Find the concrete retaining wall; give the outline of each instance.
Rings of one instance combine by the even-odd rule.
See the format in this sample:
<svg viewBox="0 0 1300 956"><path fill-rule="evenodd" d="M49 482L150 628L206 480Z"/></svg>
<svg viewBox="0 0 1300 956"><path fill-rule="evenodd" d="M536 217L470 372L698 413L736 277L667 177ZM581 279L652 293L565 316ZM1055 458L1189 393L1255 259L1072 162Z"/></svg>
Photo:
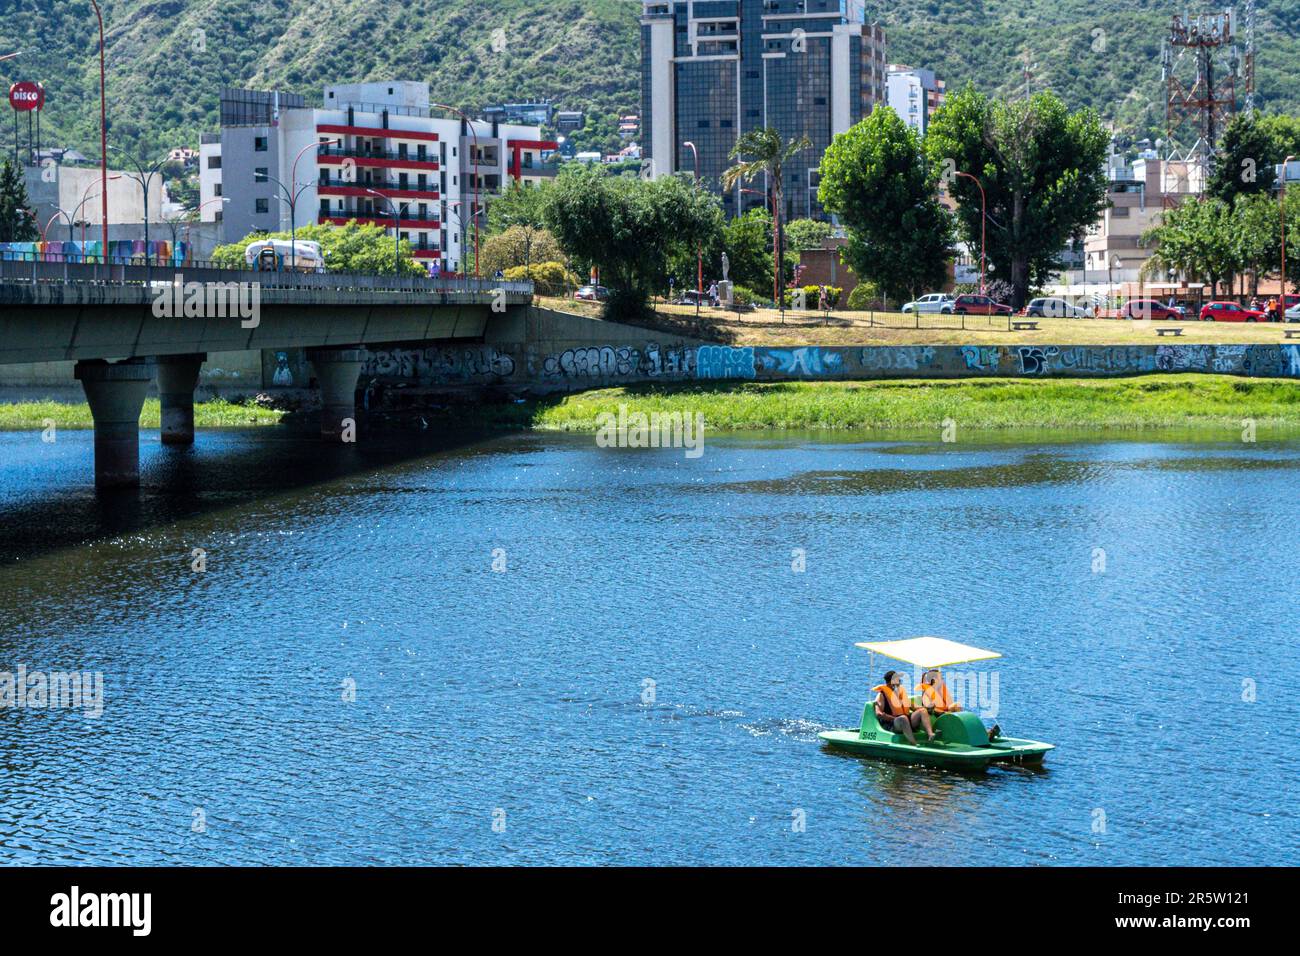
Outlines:
<svg viewBox="0 0 1300 956"><path fill-rule="evenodd" d="M767 381L969 377L1119 376L1165 372L1195 372L1267 377L1300 377L1300 345L994 346L737 347L711 344L636 328L532 309L525 341L510 341L508 335L486 344L438 344L409 348L374 348L362 375L432 387L474 384L524 388L534 391L566 391L613 385L660 381L735 380Z"/></svg>

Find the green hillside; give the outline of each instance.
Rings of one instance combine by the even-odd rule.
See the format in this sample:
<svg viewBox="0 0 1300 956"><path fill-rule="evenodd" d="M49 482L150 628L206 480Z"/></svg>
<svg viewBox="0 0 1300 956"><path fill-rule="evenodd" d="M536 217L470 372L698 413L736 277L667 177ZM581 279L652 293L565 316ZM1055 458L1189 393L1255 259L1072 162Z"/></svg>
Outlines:
<svg viewBox="0 0 1300 956"><path fill-rule="evenodd" d="M196 143L200 132L215 130L218 92L223 85L287 88L317 101L325 83L399 77L429 80L435 98L471 106L502 100L549 98L561 107L587 110L590 127L582 144L613 146L613 116L638 106L638 3L633 0L333 0L105 0L111 123L115 142L146 152ZM970 79L990 91L1008 93L1023 89L1022 56L1028 50L1035 87L1052 87L1072 105L1091 105L1129 131L1147 133L1164 125L1158 51L1170 15L1179 4L1137 0L867 0L868 15L887 25L890 61L934 68L953 88ZM0 54L22 48L23 56L0 64L0 80L41 79L49 89L44 139L97 155L98 76L95 21L89 0L0 0ZM1300 5L1291 0L1259 0L1257 26L1259 105L1265 108L1300 110ZM0 143L12 143L12 126L1 125ZM495 30L503 30L504 50L492 49Z"/></svg>

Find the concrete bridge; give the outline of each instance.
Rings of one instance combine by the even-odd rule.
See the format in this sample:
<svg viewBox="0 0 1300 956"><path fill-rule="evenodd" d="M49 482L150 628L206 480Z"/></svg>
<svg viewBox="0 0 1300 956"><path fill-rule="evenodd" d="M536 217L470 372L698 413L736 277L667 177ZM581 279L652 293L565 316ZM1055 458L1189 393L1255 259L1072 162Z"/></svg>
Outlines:
<svg viewBox="0 0 1300 956"><path fill-rule="evenodd" d="M532 301L532 283L466 278L435 279L343 274L304 274L151 266L2 261L0 265L0 365L73 360L95 422L95 484L101 488L139 483L138 422L148 388L156 375L162 411L162 442L187 445L194 441L194 392L206 353L266 349L306 349L322 393L321 435L338 440L354 413L357 379L370 347L456 339L483 340L491 325L526 309Z"/></svg>

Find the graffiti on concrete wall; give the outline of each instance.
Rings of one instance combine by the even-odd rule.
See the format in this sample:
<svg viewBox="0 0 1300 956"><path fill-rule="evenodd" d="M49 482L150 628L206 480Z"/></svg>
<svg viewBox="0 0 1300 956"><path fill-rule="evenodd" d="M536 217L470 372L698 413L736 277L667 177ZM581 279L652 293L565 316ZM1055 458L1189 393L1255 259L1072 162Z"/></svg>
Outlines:
<svg viewBox="0 0 1300 956"><path fill-rule="evenodd" d="M780 349L770 348L761 350L756 360L763 370L781 375L817 377L838 374L844 370L844 356L840 351L815 347L801 347L790 349Z"/></svg>
<svg viewBox="0 0 1300 956"><path fill-rule="evenodd" d="M936 354L935 348L930 346L887 346L885 347L865 347L861 349L860 360L863 369L869 371L919 371L932 368Z"/></svg>
<svg viewBox="0 0 1300 956"><path fill-rule="evenodd" d="M544 356L539 363L531 363L532 370L547 379L578 380L656 379L663 377L675 378L689 375L694 369L696 360L695 349L682 346L662 347L657 343L649 343L643 348L628 346L593 346L572 348Z"/></svg>
<svg viewBox="0 0 1300 956"><path fill-rule="evenodd" d="M495 347L474 345L475 346L445 347L434 346L421 349L377 349L370 352L363 368L363 376L413 379L421 384L438 383L484 382L509 378L515 372L515 360L509 353Z"/></svg>
<svg viewBox="0 0 1300 956"><path fill-rule="evenodd" d="M611 345L575 347L548 354L513 352L487 345L437 346L421 349L377 349L369 355L364 371L368 376L401 378L436 384L482 384L507 381L576 388L601 383L696 379L795 380L984 375L1045 376L1107 376L1167 372L1192 372L1300 378L1300 345L1215 345L1081 346L1025 345L992 346L740 347L722 345L666 346L651 342L641 346Z"/></svg>
<svg viewBox="0 0 1300 956"><path fill-rule="evenodd" d="M697 351L696 366L697 377L703 379L752 379L756 377L755 358L755 349L750 347L712 346L700 346Z"/></svg>

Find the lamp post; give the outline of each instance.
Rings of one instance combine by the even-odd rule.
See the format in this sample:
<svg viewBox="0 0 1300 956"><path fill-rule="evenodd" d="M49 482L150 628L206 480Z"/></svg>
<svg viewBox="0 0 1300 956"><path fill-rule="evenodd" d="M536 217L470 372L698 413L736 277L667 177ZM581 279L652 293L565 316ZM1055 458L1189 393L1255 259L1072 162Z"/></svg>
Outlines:
<svg viewBox="0 0 1300 956"><path fill-rule="evenodd" d="M955 175L971 179L979 188L981 199L981 249L980 282L980 295L985 294L985 264L987 215L986 208L986 197L981 181L973 175L965 172L956 171Z"/></svg>
<svg viewBox="0 0 1300 956"><path fill-rule="evenodd" d="M291 261L296 268L296 204L302 193L311 187L311 183L303 184L300 189L296 177L296 170L298 162L304 153L311 149L334 144L342 144L343 140L339 138L334 138L311 143L301 149L297 154L292 165L290 181L296 191L293 195L293 199L290 205L291 241Z"/></svg>
<svg viewBox="0 0 1300 956"><path fill-rule="evenodd" d="M478 220L481 212L479 188L478 161L479 150L476 131L470 118L460 109L444 104L433 103L432 107L456 113L464 121L472 137L473 148L472 166L474 182L473 187L473 204L471 212L474 228L474 251L475 277L480 278L479 265L479 229Z"/></svg>
<svg viewBox="0 0 1300 956"><path fill-rule="evenodd" d="M90 191L98 184L92 181L85 189L81 200L74 210L73 217L81 216L81 210L89 200L96 197L90 196ZM87 220L79 220L81 228L82 260L84 264L86 257L85 249ZM109 177L109 181L120 179L122 174L116 174ZM107 245L103 251L105 264L107 264Z"/></svg>
<svg viewBox="0 0 1300 956"><path fill-rule="evenodd" d="M102 13L97 0L90 0L95 10L98 22L99 38L101 119L101 184L102 206L102 233L105 263L107 266L109 242L108 210L107 135L106 108L106 84L105 51Z"/></svg>
<svg viewBox="0 0 1300 956"><path fill-rule="evenodd" d="M773 287L774 297L774 305L780 309L783 323L784 315L784 309L783 300L780 294L780 268L777 224L776 220L777 212L775 202L775 196L771 196L773 224L773 249L774 283ZM766 194L757 190L742 188L741 193L747 193L763 197L766 205L768 198Z"/></svg>
<svg viewBox="0 0 1300 956"><path fill-rule="evenodd" d="M1286 305L1286 294L1285 290L1287 278L1286 269L1285 201L1285 196L1288 165L1295 159L1295 155L1288 155L1282 165L1282 172L1279 190L1279 208L1281 224L1281 262L1280 285L1280 298L1282 317L1285 317Z"/></svg>
<svg viewBox="0 0 1300 956"><path fill-rule="evenodd" d="M700 301L702 297L702 245L697 245L697 319L700 311ZM682 145L691 149L694 159L694 181L698 191L700 179L700 168L697 148L693 142L687 141Z"/></svg>
<svg viewBox="0 0 1300 956"><path fill-rule="evenodd" d="M387 203L393 212L394 220L395 243L394 250L394 262L395 276L400 276L400 210L392 200L373 189L364 188L365 192L375 196ZM403 203L403 208L410 203Z"/></svg>
<svg viewBox="0 0 1300 956"><path fill-rule="evenodd" d="M144 232L146 276L147 280L152 257L149 242L149 188L154 176L160 175L161 168L167 161L166 157L159 160L146 170L142 163L135 157L120 147L113 146L108 148L118 151L138 170L135 174L128 172L124 174L141 185L143 196Z"/></svg>

